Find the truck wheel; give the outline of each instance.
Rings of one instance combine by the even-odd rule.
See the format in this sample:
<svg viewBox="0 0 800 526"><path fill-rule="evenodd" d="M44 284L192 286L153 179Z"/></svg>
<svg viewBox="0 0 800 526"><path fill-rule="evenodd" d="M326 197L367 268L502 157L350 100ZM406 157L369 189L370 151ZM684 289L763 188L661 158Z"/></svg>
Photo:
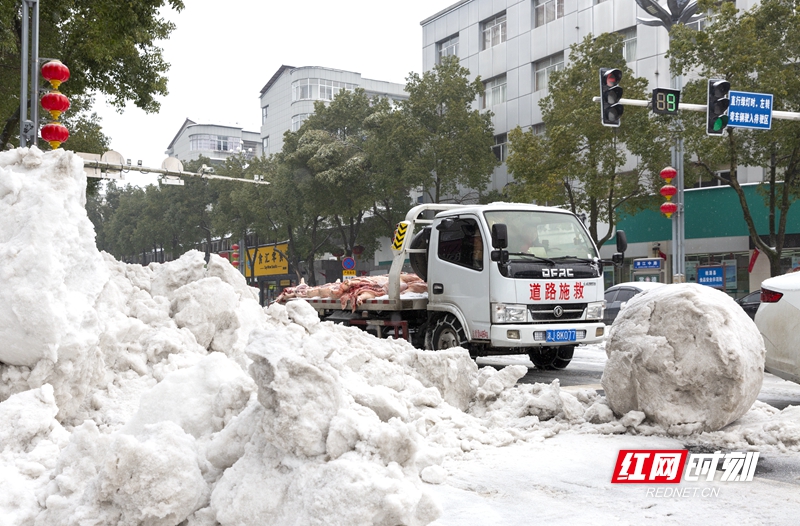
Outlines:
<svg viewBox="0 0 800 526"><path fill-rule="evenodd" d="M460 346L468 349L467 339L464 330L457 319L453 315L447 314L436 321L432 330L431 345L431 350L441 350Z"/></svg>
<svg viewBox="0 0 800 526"><path fill-rule="evenodd" d="M558 347L543 347L531 349L529 353L529 357L537 369L548 370L561 370L567 367L571 360L574 352L574 346L562 346Z"/></svg>
<svg viewBox="0 0 800 526"><path fill-rule="evenodd" d="M552 365L554 369L558 370L562 370L566 368L569 364L573 356L575 347L573 346L564 346L556 348L558 349L557 355Z"/></svg>

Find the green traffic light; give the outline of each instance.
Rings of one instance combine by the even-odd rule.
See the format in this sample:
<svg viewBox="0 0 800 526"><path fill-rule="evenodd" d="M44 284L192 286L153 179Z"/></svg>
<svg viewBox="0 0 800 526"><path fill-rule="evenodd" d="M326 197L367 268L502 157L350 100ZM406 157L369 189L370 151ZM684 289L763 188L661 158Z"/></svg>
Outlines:
<svg viewBox="0 0 800 526"><path fill-rule="evenodd" d="M716 118L713 123L713 131L718 132L722 130L726 126L728 122L728 118L726 114Z"/></svg>

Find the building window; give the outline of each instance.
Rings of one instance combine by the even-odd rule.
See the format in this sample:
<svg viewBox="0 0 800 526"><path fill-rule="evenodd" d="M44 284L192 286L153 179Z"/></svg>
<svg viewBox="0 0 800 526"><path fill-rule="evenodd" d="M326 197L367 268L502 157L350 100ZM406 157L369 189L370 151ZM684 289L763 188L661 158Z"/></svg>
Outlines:
<svg viewBox="0 0 800 526"><path fill-rule="evenodd" d="M637 39L636 26L633 27L620 32L623 38L622 47L622 54L626 62L629 63L636 61L636 55Z"/></svg>
<svg viewBox="0 0 800 526"><path fill-rule="evenodd" d="M564 0L534 0L535 27L539 27L564 16Z"/></svg>
<svg viewBox="0 0 800 526"><path fill-rule="evenodd" d="M303 123L308 118L310 114L306 113L302 113L304 114L299 114L292 117L291 132L295 132L299 130Z"/></svg>
<svg viewBox="0 0 800 526"><path fill-rule="evenodd" d="M488 20L483 25L483 50L488 49L501 43L506 41L507 36L506 25L506 15L504 13Z"/></svg>
<svg viewBox="0 0 800 526"><path fill-rule="evenodd" d="M556 71L563 70L564 66L564 62L563 53L560 53L534 63L535 75L535 91L547 90L550 75Z"/></svg>
<svg viewBox="0 0 800 526"><path fill-rule="evenodd" d="M697 31L701 31L705 29L708 25L712 24L716 17L711 10L706 13L699 19L693 22L685 24L686 27Z"/></svg>
<svg viewBox="0 0 800 526"><path fill-rule="evenodd" d="M501 103L506 102L506 75L501 76L490 80L485 83L485 91L483 99L483 108L488 108Z"/></svg>
<svg viewBox="0 0 800 526"><path fill-rule="evenodd" d="M495 136L495 145L492 149L498 161L505 162L508 154L507 134L502 134Z"/></svg>
<svg viewBox="0 0 800 526"><path fill-rule="evenodd" d="M262 138L262 148L263 154L267 154L269 150L269 136Z"/></svg>
<svg viewBox="0 0 800 526"><path fill-rule="evenodd" d="M545 132L545 124L543 123L539 123L532 126L531 130L534 135L543 135Z"/></svg>
<svg viewBox="0 0 800 526"><path fill-rule="evenodd" d="M451 56L458 56L458 51L459 35L457 34L447 39L442 41L437 44L438 57L438 61L440 64L444 57Z"/></svg>
<svg viewBox="0 0 800 526"><path fill-rule="evenodd" d="M354 91L358 86L355 84L323 79L309 78L311 79L301 79L292 83L292 101L307 100L332 100L342 90Z"/></svg>
<svg viewBox="0 0 800 526"><path fill-rule="evenodd" d="M190 151L240 152L242 148L241 138L237 137L202 134L190 136Z"/></svg>
<svg viewBox="0 0 800 526"><path fill-rule="evenodd" d="M268 115L268 113L269 105L265 105L267 106L262 107L262 125L266 123Z"/></svg>

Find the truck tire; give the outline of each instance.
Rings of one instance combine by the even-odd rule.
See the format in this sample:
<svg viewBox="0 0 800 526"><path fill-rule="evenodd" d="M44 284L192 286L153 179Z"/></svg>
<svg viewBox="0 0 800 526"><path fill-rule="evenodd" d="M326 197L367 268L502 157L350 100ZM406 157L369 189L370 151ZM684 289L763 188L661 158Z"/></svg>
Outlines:
<svg viewBox="0 0 800 526"><path fill-rule="evenodd" d="M548 370L562 370L568 366L574 354L574 346L561 346L557 347L542 347L529 350L529 358L537 369Z"/></svg>
<svg viewBox="0 0 800 526"><path fill-rule="evenodd" d="M468 343L465 332L456 317L450 314L446 314L438 319L433 326L431 334L430 347L433 350L440 350L457 347L462 347L468 350Z"/></svg>

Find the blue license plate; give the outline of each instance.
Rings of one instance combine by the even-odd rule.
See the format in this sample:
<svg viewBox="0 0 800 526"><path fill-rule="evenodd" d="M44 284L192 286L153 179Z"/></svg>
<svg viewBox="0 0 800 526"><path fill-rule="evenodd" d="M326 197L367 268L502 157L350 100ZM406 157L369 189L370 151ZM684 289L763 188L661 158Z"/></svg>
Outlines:
<svg viewBox="0 0 800 526"><path fill-rule="evenodd" d="M561 330L546 330L546 342L572 342L576 341L576 329L563 329Z"/></svg>

